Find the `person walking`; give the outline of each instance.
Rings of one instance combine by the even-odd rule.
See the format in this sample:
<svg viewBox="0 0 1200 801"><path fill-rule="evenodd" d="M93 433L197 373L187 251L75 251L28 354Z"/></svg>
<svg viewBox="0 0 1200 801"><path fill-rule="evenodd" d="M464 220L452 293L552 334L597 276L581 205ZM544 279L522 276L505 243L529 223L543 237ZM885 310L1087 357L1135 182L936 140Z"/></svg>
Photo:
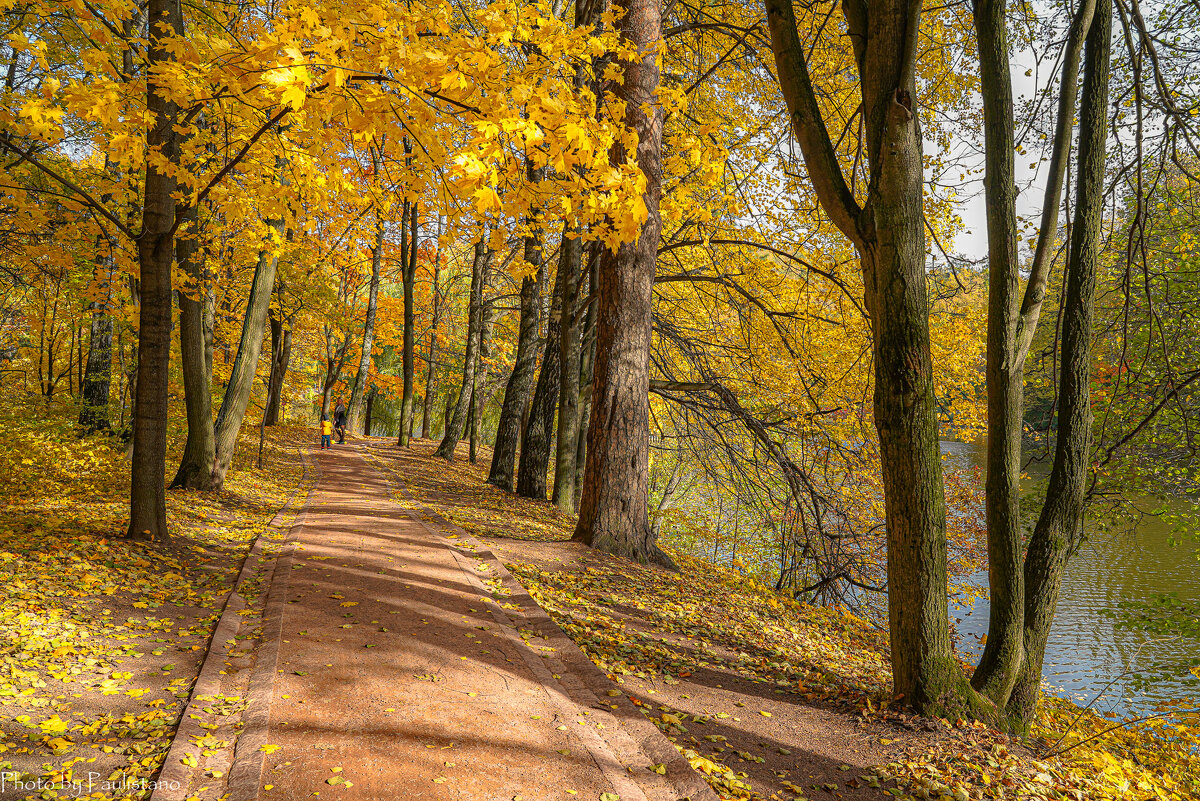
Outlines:
<svg viewBox="0 0 1200 801"><path fill-rule="evenodd" d="M347 423L347 410L343 399L339 398L336 405L334 415L334 422L338 438L338 444L345 444L345 430Z"/></svg>
<svg viewBox="0 0 1200 801"><path fill-rule="evenodd" d="M322 415L320 426L321 434L321 449L331 448L331 442L333 430L333 425L329 420L327 415Z"/></svg>

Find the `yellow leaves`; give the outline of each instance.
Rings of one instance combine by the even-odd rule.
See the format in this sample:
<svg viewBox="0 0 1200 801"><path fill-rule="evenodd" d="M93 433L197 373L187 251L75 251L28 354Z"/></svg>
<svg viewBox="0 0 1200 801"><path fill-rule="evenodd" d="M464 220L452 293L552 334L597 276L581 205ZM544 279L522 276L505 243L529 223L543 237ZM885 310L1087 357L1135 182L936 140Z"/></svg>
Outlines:
<svg viewBox="0 0 1200 801"><path fill-rule="evenodd" d="M274 744L263 744L259 749L262 753L267 754L271 754L279 750L281 746Z"/></svg>
<svg viewBox="0 0 1200 801"><path fill-rule="evenodd" d="M60 734L68 730L70 724L58 717L58 715L55 715L50 718L38 724L43 733L49 735Z"/></svg>
<svg viewBox="0 0 1200 801"><path fill-rule="evenodd" d="M481 187L473 193L474 204L476 211L481 214L487 214L491 212L499 213L503 207L499 196L493 188L489 187Z"/></svg>

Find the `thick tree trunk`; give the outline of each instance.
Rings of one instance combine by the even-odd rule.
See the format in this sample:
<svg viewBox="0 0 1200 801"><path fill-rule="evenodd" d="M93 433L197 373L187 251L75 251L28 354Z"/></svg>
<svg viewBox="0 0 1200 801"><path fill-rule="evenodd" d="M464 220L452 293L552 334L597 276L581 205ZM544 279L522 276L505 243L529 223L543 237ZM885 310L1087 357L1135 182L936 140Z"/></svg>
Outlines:
<svg viewBox="0 0 1200 801"><path fill-rule="evenodd" d="M1057 233L1057 219L1075 112L1080 56L1094 15L1095 0L1081 3L1075 13L1064 52L1058 114L1037 246L1022 301L1016 293L1022 266L1017 249L1016 193L1013 160L1015 147L1009 55L1006 26L1006 0L981 0L973 14L978 43L985 126L985 187L987 198L990 288L987 381L989 397L987 507L990 601L989 631L984 651L972 679L973 686L999 707L1004 709L1025 657L1024 629L1025 599L1022 528L1019 513L1019 464L1023 422L1023 392L1024 364L1040 313L1050 266L1050 244ZM1021 728L1026 721L1010 721Z"/></svg>
<svg viewBox="0 0 1200 801"><path fill-rule="evenodd" d="M560 383L558 397L558 412L553 493L553 502L559 509L569 512L574 510L577 493L575 483L579 428L579 389L581 350L580 280L584 245L565 225L562 248L566 251L567 270L564 276L560 314Z"/></svg>
<svg viewBox="0 0 1200 801"><path fill-rule="evenodd" d="M416 340L414 294L416 279L418 232L418 206L415 201L410 208L409 234L406 248L401 248L404 307L405 315L403 329L402 360L403 382L403 392L401 410L401 438L399 444L407 446L411 437L415 417L414 382Z"/></svg>
<svg viewBox="0 0 1200 801"><path fill-rule="evenodd" d="M521 437L524 414L533 382L537 362L539 315L541 300L540 290L545 266L540 236L532 231L524 240L524 260L535 267L535 275L526 275L522 281L520 293L520 312L518 338L513 369L506 384L489 473L488 482L510 493L514 489L513 480L517 447Z"/></svg>
<svg viewBox="0 0 1200 801"><path fill-rule="evenodd" d="M165 508L165 471L172 294L173 235L176 206L174 198L177 183L172 169L159 170L156 159L148 160L144 182L142 228L137 244L140 271L137 393L134 401L129 538L160 541L168 537ZM180 0L150 0L147 9L149 32L147 55L147 110L151 124L147 132L147 149L172 166L179 162L178 140L174 130L178 109L158 83L161 74L156 67L174 60L165 40L184 34Z"/></svg>
<svg viewBox="0 0 1200 801"><path fill-rule="evenodd" d="M176 243L176 257L182 271L187 275L192 286L177 294L180 313L180 328L179 335L188 429L187 439L179 467L171 484L171 488L209 489L215 453L215 432L212 414L211 374L208 370L210 363L206 357L204 335L204 300L206 289L199 247L198 209L191 207L181 211L181 217L191 228Z"/></svg>
<svg viewBox="0 0 1200 801"><path fill-rule="evenodd" d="M482 318L483 281L491 254L486 247L486 232L475 245L468 312L468 326L460 391L451 416L446 420L444 436L434 454L452 462L457 443L462 439L473 394L478 339Z"/></svg>
<svg viewBox="0 0 1200 801"><path fill-rule="evenodd" d="M1025 562L1024 660L1007 705L1009 715L1027 725L1033 716L1039 692L1045 651L1067 561L1080 542L1084 512L1084 500L1092 440L1092 420L1090 392L1092 331L1094 312L1097 265L1101 257L1107 127L1106 120L1110 71L1112 0L1097 0L1094 17L1087 37L1081 108L1075 215L1069 251L1062 319L1059 412L1056 429L1055 455L1044 504L1031 537Z"/></svg>
<svg viewBox="0 0 1200 801"><path fill-rule="evenodd" d="M875 371L874 420L879 435L888 549L888 601L894 691L921 712L948 714L978 701L953 655L948 628L945 512L926 294L922 140L915 97L920 4L904 0L849 0L842 5L859 74L869 176L865 204L861 209L841 170L838 157L821 115L808 71L807 51L799 38L791 0L766 0L767 16L780 84L816 195L831 220L856 247L863 271L865 302L871 323Z"/></svg>
<svg viewBox="0 0 1200 801"><path fill-rule="evenodd" d="M363 411L364 394L369 378L374 337L385 230L382 218L377 211L376 232L372 253L371 276L368 295L368 303L362 341L362 349L348 407L348 422L347 429L352 432L360 430ZM376 158L376 168L378 171L378 158Z"/></svg>
<svg viewBox="0 0 1200 801"><path fill-rule="evenodd" d="M259 253L251 289L247 302L239 344L222 404L215 423L216 449L210 485L212 489L220 489L235 454L238 436L251 395L263 342L279 256L273 242L268 242ZM268 220L268 227L282 243L284 237L284 220Z"/></svg>
<svg viewBox="0 0 1200 801"><path fill-rule="evenodd" d="M1015 358L1019 300L1019 266L1014 155L1015 143L1006 23L1007 0L977 0L974 18L978 44L985 132L985 184L989 254L989 293L986 371L988 422L986 493L986 518L988 538L990 602L988 639L971 683L982 695L1001 705L1006 701L1023 656L1023 577L1021 565L1022 535L1020 523L1020 459L1023 424L1023 364Z"/></svg>
<svg viewBox="0 0 1200 801"><path fill-rule="evenodd" d="M619 31L626 44L636 49L641 58L624 64L624 81L614 89L616 96L626 104L626 123L638 133L637 161L646 178L645 203L648 213L636 243L621 244L616 254L606 248L600 262L596 361L586 463L575 540L635 560L673 566L669 557L657 547L648 519L649 397L649 358L651 342L651 302L657 252L660 243L661 153L663 113L658 102L659 70L656 56L661 43L661 7L658 0L632 0L619 23ZM609 153L612 164L622 163L628 155L619 144Z"/></svg>
<svg viewBox="0 0 1200 801"><path fill-rule="evenodd" d="M531 403L529 416L522 437L517 479L516 493L523 497L540 500L547 499L547 480L555 415L561 378L561 335L560 328L563 281L568 248L560 248L560 257L553 290L541 367Z"/></svg>

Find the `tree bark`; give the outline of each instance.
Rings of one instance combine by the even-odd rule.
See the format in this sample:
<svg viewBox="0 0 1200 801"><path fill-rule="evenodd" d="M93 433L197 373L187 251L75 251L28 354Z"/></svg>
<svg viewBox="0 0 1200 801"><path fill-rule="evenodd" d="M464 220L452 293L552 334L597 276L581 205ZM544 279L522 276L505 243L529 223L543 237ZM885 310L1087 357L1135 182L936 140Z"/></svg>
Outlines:
<svg viewBox="0 0 1200 801"><path fill-rule="evenodd" d="M985 185L989 247L989 324L987 352L988 421L987 504L990 604L988 638L971 685L1001 709L1006 705L1025 656L1024 629L1025 598L1022 527L1020 517L1020 453L1023 430L1023 396L1024 364L1040 313L1049 267L1049 245L1057 231L1058 211L1075 112L1080 54L1094 15L1095 0L1081 3L1075 14L1064 53L1058 117L1038 241L1023 300L1017 295L1022 266L1018 254L1014 160L1015 142L1005 0L980 0L973 15L978 42L985 127Z"/></svg>
<svg viewBox="0 0 1200 801"><path fill-rule="evenodd" d="M180 267L192 284L188 291L179 291L180 325L179 335L188 429L187 439L182 457L171 487L207 490L210 486L212 466L215 458L215 432L212 413L211 375L205 352L203 307L206 288L199 248L198 209L192 206L181 211L180 216L191 229L176 241L176 257Z"/></svg>
<svg viewBox="0 0 1200 801"><path fill-rule="evenodd" d="M560 248L560 257L553 290L541 367L531 403L529 416L522 437L516 492L519 496L540 500L547 499L547 480L555 413L561 381L561 331L560 327L563 285L569 248Z"/></svg>
<svg viewBox="0 0 1200 801"><path fill-rule="evenodd" d="M175 192L178 185L172 168L160 169L154 158L148 160L144 182L142 228L137 244L140 272L137 389L134 405L130 505L130 522L125 536L134 539L160 542L168 537L165 508L165 472L172 287L171 270L174 256ZM165 88L160 86L161 73L157 68L174 60L168 41L183 34L183 19L179 0L148 0L147 13L149 36L147 51L147 111L151 123L147 133L147 151L158 154L167 165L179 164L178 140L174 131L178 110Z"/></svg>
<svg viewBox="0 0 1200 801"><path fill-rule="evenodd" d="M436 242L432 268L433 276L432 299L432 316L427 363L427 371L423 406L422 437L431 440L431 431L433 403L437 387L436 379L437 335L441 320L442 308L440 282L441 267L440 262L440 245L441 221L439 216L438 225L438 242Z"/></svg>
<svg viewBox="0 0 1200 801"><path fill-rule="evenodd" d="M586 302L586 310L581 335L581 353L579 379L579 413L574 484L576 488L575 510L578 509L586 461L587 437L590 420L593 376L596 347L596 310L598 294L599 260L602 254L602 245L595 243L589 247L589 261L588 270L589 290Z"/></svg>
<svg viewBox="0 0 1200 801"><path fill-rule="evenodd" d="M365 420L363 428L364 436L371 436L373 412L374 403L376 399L376 391L373 385L367 394L366 403Z"/></svg>
<svg viewBox="0 0 1200 801"><path fill-rule="evenodd" d="M1097 265L1101 257L1111 40L1112 0L1096 0L1095 13L1087 36L1081 108L1075 213L1069 251L1062 316L1059 412L1056 430L1055 456L1047 488L1047 496L1029 542L1025 562L1024 659L1007 705L1008 714L1026 725L1032 719L1039 694L1044 656L1067 561L1081 540L1085 492L1092 441L1092 417L1090 392L1092 332L1094 313Z"/></svg>
<svg viewBox="0 0 1200 801"><path fill-rule="evenodd" d="M619 23L619 33L627 45L635 48L641 58L624 64L624 81L614 88L617 98L625 103L626 124L638 133L637 161L647 180L643 198L648 212L636 242L621 245L615 253L606 249L600 261L596 362L586 464L575 541L638 561L674 566L669 557L657 546L648 520L649 378L652 288L660 239L661 157L663 113L657 97L659 74L656 55L661 44L661 7L658 0L632 0ZM626 160L625 148L618 143L610 152L610 163L619 164Z"/></svg>
<svg viewBox="0 0 1200 801"><path fill-rule="evenodd" d="M260 250L250 293L247 302L238 349L233 364L230 378L215 425L216 439L216 453L212 469L211 488L220 489L235 454L238 435L250 398L262 345L278 262L278 253L276 249L284 241L284 220L276 219L267 221L269 242Z"/></svg>
<svg viewBox="0 0 1200 801"><path fill-rule="evenodd" d="M1007 0L977 0L974 17L979 56L985 139L985 185L989 255L988 325L986 355L988 430L985 485L990 602L988 639L971 683L979 692L995 703L1005 703L1023 655L1023 577L1020 563L1022 540L1019 503L1020 458L1023 427L1023 365L1015 360L1019 289L1019 266L1014 154L1015 142L1006 22Z"/></svg>
<svg viewBox="0 0 1200 801"><path fill-rule="evenodd" d="M444 435L434 454L452 462L457 444L462 438L474 390L474 375L479 332L482 321L483 280L491 253L486 247L486 230L475 246L472 267L472 274L468 312L468 326L461 385L452 415L446 422Z"/></svg>
<svg viewBox="0 0 1200 801"><path fill-rule="evenodd" d="M524 277L521 284L518 338L513 369L506 384L489 473L488 482L506 491L514 491L513 476L516 461L517 444L520 440L525 409L532 386L537 362L539 315L541 300L540 289L545 269L545 262L540 235L532 230L524 239L524 260L535 267L535 273Z"/></svg>
<svg viewBox="0 0 1200 801"><path fill-rule="evenodd" d="M558 397L559 402L554 471L553 502L561 510L570 512L574 511L577 492L575 482L579 431L581 338L580 282L584 244L564 225L564 238L561 247L565 250L568 263L564 279L560 312L560 383Z"/></svg>
<svg viewBox="0 0 1200 801"><path fill-rule="evenodd" d="M894 691L920 712L949 714L978 700L954 658L948 628L945 511L926 295L922 136L916 112L915 79L921 7L919 0L850 0L842 5L859 74L868 172L865 205L860 208L841 170L838 157L820 113L790 0L766 0L768 23L781 88L816 196L831 220L855 246L860 259L874 355L874 421L879 436L887 529L889 626Z"/></svg>
<svg viewBox="0 0 1200 801"><path fill-rule="evenodd" d="M418 227L418 204L414 201L410 208L409 235L406 249L402 247L402 276L405 318L403 328L402 362L403 380L403 392L401 410L401 436L399 444L407 446L411 437L414 418L414 394L415 350L416 344L414 294L416 279Z"/></svg>
<svg viewBox="0 0 1200 801"><path fill-rule="evenodd" d="M490 396L486 390L492 346L492 334L495 322L494 301L489 299L483 303L479 338L478 361L474 374L469 429L470 433L469 454L469 462L474 465L477 461L478 447L483 419ZM484 285L488 282L485 276Z"/></svg>
<svg viewBox="0 0 1200 801"><path fill-rule="evenodd" d="M104 305L93 302L89 333L89 346L84 374L81 384L81 403L79 425L89 433L109 429L111 425L109 414L109 402L111 382L113 321Z"/></svg>
<svg viewBox="0 0 1200 801"><path fill-rule="evenodd" d="M371 276L368 295L368 303L362 341L362 350L351 394L348 411L349 416L347 428L351 432L360 430L363 411L364 394L369 378L374 337L385 230L382 217L377 209L376 231L374 245L372 249ZM379 168L379 158L375 155L374 159L377 172Z"/></svg>
<svg viewBox="0 0 1200 801"><path fill-rule="evenodd" d="M272 361L271 380L268 390L265 425L278 425L281 421L282 393L287 371L290 364L292 333L291 325L284 317L282 310L276 312L273 308L269 319L271 334L271 357ZM277 294L282 302L281 292Z"/></svg>

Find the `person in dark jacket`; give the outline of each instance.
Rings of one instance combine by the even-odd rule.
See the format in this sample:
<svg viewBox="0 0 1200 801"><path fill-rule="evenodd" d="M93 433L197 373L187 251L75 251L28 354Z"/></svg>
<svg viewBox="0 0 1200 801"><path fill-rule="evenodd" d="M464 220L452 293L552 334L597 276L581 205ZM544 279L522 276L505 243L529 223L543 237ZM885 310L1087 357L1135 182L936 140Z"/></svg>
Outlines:
<svg viewBox="0 0 1200 801"><path fill-rule="evenodd" d="M336 405L334 415L334 420L339 444L344 444L345 440L345 430L347 422L347 412L345 404L343 400L339 398Z"/></svg>

